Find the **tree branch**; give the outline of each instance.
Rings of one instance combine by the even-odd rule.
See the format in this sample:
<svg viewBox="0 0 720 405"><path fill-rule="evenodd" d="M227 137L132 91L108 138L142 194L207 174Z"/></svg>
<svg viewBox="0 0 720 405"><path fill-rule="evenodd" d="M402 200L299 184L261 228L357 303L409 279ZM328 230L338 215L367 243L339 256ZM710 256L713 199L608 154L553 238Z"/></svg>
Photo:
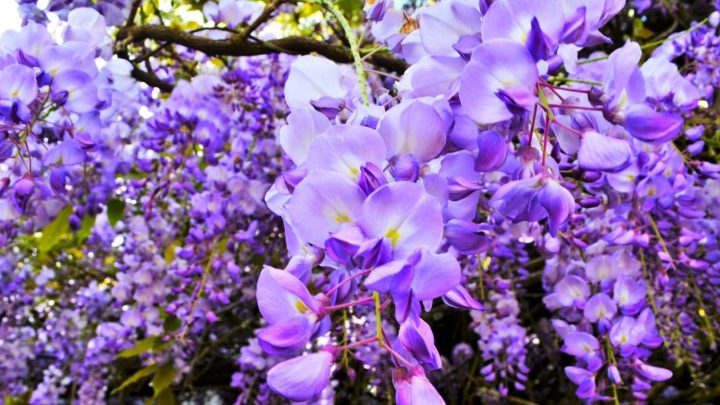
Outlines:
<svg viewBox="0 0 720 405"><path fill-rule="evenodd" d="M134 25L134 21L137 14L137 12L142 3L142 0L133 0L133 2L130 9L128 18L126 22L126 27L129 27Z"/></svg>
<svg viewBox="0 0 720 405"><path fill-rule="evenodd" d="M245 40L261 25L268 20L271 16L286 0L274 0L268 4L260 15L248 26L245 29L241 35L241 39Z"/></svg>
<svg viewBox="0 0 720 405"><path fill-rule="evenodd" d="M211 39L173 28L160 25L142 25L122 28L118 33L116 43L126 46L130 43L140 43L146 39L176 44L214 56L250 56L279 53L302 55L316 53L338 63L352 63L353 59L350 50L343 46L327 43L307 37L293 36L265 41L256 40L250 41L243 38L243 34L235 34L225 39ZM378 53L369 54L366 61L376 66L393 72L400 73L404 72L408 66L406 62L387 53ZM134 77L137 71L133 71ZM143 73L137 73L140 77ZM151 85L156 85L151 83L145 82Z"/></svg>
<svg viewBox="0 0 720 405"><path fill-rule="evenodd" d="M145 71L137 67L134 67L131 73L132 77L153 87L157 87L159 89L164 92L171 92L175 86L173 84L166 82L162 80L156 75L154 73Z"/></svg>

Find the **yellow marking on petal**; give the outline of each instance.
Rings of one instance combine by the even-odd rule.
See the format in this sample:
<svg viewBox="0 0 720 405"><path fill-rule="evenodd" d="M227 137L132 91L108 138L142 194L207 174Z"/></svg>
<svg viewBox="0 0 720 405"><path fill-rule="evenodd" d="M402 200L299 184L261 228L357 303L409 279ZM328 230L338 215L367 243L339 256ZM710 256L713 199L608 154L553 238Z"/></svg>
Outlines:
<svg viewBox="0 0 720 405"><path fill-rule="evenodd" d="M395 228L388 231L385 236L386 237L390 240L393 247L396 245L400 235L397 229L396 230Z"/></svg>
<svg viewBox="0 0 720 405"><path fill-rule="evenodd" d="M295 304L296 309L301 313L305 313L309 309L302 301L298 300Z"/></svg>
<svg viewBox="0 0 720 405"><path fill-rule="evenodd" d="M489 256L487 256L482 263L482 266L484 270L487 270L489 267L491 263L491 257Z"/></svg>
<svg viewBox="0 0 720 405"><path fill-rule="evenodd" d="M358 175L360 172L359 168L355 167L349 167L349 169L351 176L354 179L352 180L356 180Z"/></svg>
<svg viewBox="0 0 720 405"><path fill-rule="evenodd" d="M623 90L620 99L618 103L618 107L616 108L620 109L624 108L628 101L627 92L626 90Z"/></svg>
<svg viewBox="0 0 720 405"><path fill-rule="evenodd" d="M350 218L347 214L338 212L335 216L335 221L339 224L350 222Z"/></svg>

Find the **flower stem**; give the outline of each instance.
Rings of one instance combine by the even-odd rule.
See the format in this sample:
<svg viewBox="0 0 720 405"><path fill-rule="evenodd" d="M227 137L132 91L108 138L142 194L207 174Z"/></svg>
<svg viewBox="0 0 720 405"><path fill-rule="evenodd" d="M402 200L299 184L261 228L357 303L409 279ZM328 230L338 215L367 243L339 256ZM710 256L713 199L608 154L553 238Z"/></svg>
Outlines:
<svg viewBox="0 0 720 405"><path fill-rule="evenodd" d="M350 282L357 278L361 277L370 273L373 269L369 269L362 271L355 274L343 280L334 286L325 293L328 296L332 295L333 293L343 286L349 282Z"/></svg>
<svg viewBox="0 0 720 405"><path fill-rule="evenodd" d="M353 349L362 346L375 342L378 338L375 336L368 338L355 342L341 346L337 347L338 350L342 350L344 351Z"/></svg>
<svg viewBox="0 0 720 405"><path fill-rule="evenodd" d="M373 301L373 297L366 297L360 299L342 304L332 306L328 306L324 309L329 312L332 311L348 308L356 305L360 305L368 303Z"/></svg>
<svg viewBox="0 0 720 405"><path fill-rule="evenodd" d="M376 290L373 294L374 304L375 308L376 334L377 339L380 346L383 346L384 343L383 338L381 311L380 297L379 294Z"/></svg>
<svg viewBox="0 0 720 405"><path fill-rule="evenodd" d="M616 366L616 361L611 344L608 337L605 341L606 354L608 358L609 363ZM614 402L615 405L620 405L618 394L617 386L614 381L610 381L612 389Z"/></svg>
<svg viewBox="0 0 720 405"><path fill-rule="evenodd" d="M366 106L370 105L370 103L367 92L367 78L364 70L357 40L355 33L350 24L343 14L341 10L337 8L334 4L327 0L317 0L321 5L333 15L340 25L343 30L349 44L358 80L360 86L362 102Z"/></svg>
<svg viewBox="0 0 720 405"><path fill-rule="evenodd" d="M417 366L406 359L400 354L395 351L392 347L385 343L380 343L382 347L386 349L398 362L402 364L402 366L408 369L409 370L411 370Z"/></svg>

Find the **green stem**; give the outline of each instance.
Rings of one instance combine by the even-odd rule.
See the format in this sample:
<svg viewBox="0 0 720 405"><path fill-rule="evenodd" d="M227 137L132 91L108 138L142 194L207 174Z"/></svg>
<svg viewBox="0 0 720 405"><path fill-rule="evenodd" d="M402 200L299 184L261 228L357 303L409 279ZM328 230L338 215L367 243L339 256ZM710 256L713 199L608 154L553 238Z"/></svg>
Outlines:
<svg viewBox="0 0 720 405"><path fill-rule="evenodd" d="M606 354L611 365L616 365L616 361L612 347L608 337L605 341ZM611 380L611 384L613 395L614 405L620 405L617 387L616 383Z"/></svg>
<svg viewBox="0 0 720 405"><path fill-rule="evenodd" d="M683 32L681 32L676 35L672 35L666 38L641 45L641 49L643 50L657 46L661 45L670 40L675 39L688 34L695 30L704 25L708 22L708 18L705 18L694 26Z"/></svg>
<svg viewBox="0 0 720 405"><path fill-rule="evenodd" d="M380 297L378 292L373 292L374 303L375 309L376 332L376 336L378 339L378 344L382 347L384 342L383 339L382 327L381 308Z"/></svg>
<svg viewBox="0 0 720 405"><path fill-rule="evenodd" d="M578 79L565 77L552 77L551 80L554 81L566 83L575 83L586 84L596 86L601 86L604 84L603 83L595 81L582 79Z"/></svg>
<svg viewBox="0 0 720 405"><path fill-rule="evenodd" d="M344 32L347 40L350 46L350 50L352 55L357 76L360 87L362 101L365 106L369 106L370 103L367 92L367 78L363 66L357 39L354 31L340 9L337 8L334 4L327 0L315 0L334 16L340 25Z"/></svg>

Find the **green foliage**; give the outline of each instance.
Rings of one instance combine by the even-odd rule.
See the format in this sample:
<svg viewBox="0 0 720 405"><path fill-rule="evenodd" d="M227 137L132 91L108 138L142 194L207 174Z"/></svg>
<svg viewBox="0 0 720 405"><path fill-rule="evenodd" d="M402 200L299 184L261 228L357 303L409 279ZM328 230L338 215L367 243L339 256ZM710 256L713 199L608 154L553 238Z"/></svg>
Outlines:
<svg viewBox="0 0 720 405"><path fill-rule="evenodd" d="M124 210L126 205L124 201L116 199L109 199L107 206L107 214L110 225L114 227L119 220L123 217Z"/></svg>
<svg viewBox="0 0 720 405"><path fill-rule="evenodd" d="M45 227L38 242L37 247L41 254L45 254L52 250L64 236L68 234L70 229L69 222L69 218L73 211L72 206L68 205L63 208L57 215L53 221Z"/></svg>
<svg viewBox="0 0 720 405"><path fill-rule="evenodd" d="M157 405L175 405L176 403L175 397L171 389L170 390L169 388L162 391L157 395L156 395L154 399L156 400Z"/></svg>
<svg viewBox="0 0 720 405"><path fill-rule="evenodd" d="M120 352L117 356L119 358L129 358L134 357L151 350L160 342L160 336L153 336L148 338L138 341L133 348L127 349Z"/></svg>
<svg viewBox="0 0 720 405"><path fill-rule="evenodd" d="M86 215L83 219L81 224L81 228L77 231L76 235L78 244L83 243L91 234L96 221L96 216Z"/></svg>
<svg viewBox="0 0 720 405"><path fill-rule="evenodd" d="M168 314L164 321L163 326L164 331L168 333L177 331L180 327L182 323L180 319L173 315Z"/></svg>
<svg viewBox="0 0 720 405"><path fill-rule="evenodd" d="M156 365L150 365L139 370L132 375L128 378L119 386L112 391L111 394L115 394L119 392L124 390L130 386L151 375L157 370L158 366Z"/></svg>
<svg viewBox="0 0 720 405"><path fill-rule="evenodd" d="M168 389L172 383L176 375L176 370L172 364L165 364L157 369L154 375L152 380L152 384L154 392L154 397L157 398L164 392L162 391L168 391Z"/></svg>

